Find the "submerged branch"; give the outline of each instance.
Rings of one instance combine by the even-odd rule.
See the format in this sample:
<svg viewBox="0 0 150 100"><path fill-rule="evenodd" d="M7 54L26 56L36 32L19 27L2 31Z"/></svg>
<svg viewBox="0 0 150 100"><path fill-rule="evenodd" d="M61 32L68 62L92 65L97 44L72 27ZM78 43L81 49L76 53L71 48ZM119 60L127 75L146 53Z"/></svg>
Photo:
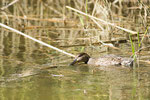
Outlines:
<svg viewBox="0 0 150 100"><path fill-rule="evenodd" d="M60 52L72 57L74 57L76 56L70 53L68 53L64 51L53 46L41 41L34 38L19 31L15 29L5 25L1 23L0 22L0 26L10 30L19 34L34 41L39 43L43 45L53 49Z"/></svg>
<svg viewBox="0 0 150 100"><path fill-rule="evenodd" d="M125 31L133 34L137 34L137 32L131 30L118 26L113 23L108 22L101 19L93 16L85 13L76 9L73 8L69 6L66 6L67 8L79 13L89 17L92 19L94 19L99 21L105 24L107 24L113 26L117 28Z"/></svg>

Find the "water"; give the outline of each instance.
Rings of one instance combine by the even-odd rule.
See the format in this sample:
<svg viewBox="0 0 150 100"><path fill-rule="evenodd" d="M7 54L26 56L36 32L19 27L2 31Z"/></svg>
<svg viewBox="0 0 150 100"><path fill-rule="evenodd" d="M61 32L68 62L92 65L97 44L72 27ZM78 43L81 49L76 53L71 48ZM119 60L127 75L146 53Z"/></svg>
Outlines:
<svg viewBox="0 0 150 100"><path fill-rule="evenodd" d="M0 98L3 100L9 100L13 99L18 100L22 99L25 100L31 100L29 99L36 100L46 99L55 100L60 100L64 99L66 100L73 99L84 100L82 99L96 100L103 99L101 100L106 100L110 99L114 100L119 99L123 100L132 99L136 100L139 99L148 99L149 97L149 81L150 83L149 77L150 73L149 72L150 68L143 65L142 64L134 70L132 68L112 67L101 70L100 68L88 66L83 64L79 65L72 66L68 66L69 62L71 62L71 58L68 62L62 64L58 64L56 67L58 68L49 68L47 69L51 64L29 64L26 62L25 64L21 63L14 65L12 61L10 60L4 60L8 58L4 58L3 57L4 61L1 66L1 75L0 90L1 94ZM43 58L39 55L41 58L37 58L37 62L43 60L43 62L45 62ZM2 74L2 67L4 72ZM58 61L61 62L62 60Z"/></svg>
<svg viewBox="0 0 150 100"><path fill-rule="evenodd" d="M83 64L78 64L74 66L68 66L73 60L73 58L69 57L54 50L50 49L24 37L3 28L0 28L0 100L86 100L138 100L149 100L150 94L150 84L149 51L149 47L140 52L140 62L137 59L137 63L134 68L130 68L109 66L105 68L100 68ZM99 23L101 26L99 27L88 18L78 14L78 15L70 10L66 9L66 5L77 9L88 10L88 13L93 13L99 18L115 23L118 25L134 31L145 32L146 28L145 27L149 20L148 19L144 19L148 10L144 5L140 5L144 9L133 9L132 6L138 6L135 4L126 4L122 3L122 5L117 3L114 7L110 7L109 3L99 2L97 3L91 0L88 4L88 8L84 7L86 3L80 0L75 1L57 0L22 0L7 8L1 12L0 21L3 23L35 38L52 45L71 53L76 54L84 51L93 57L98 57L107 54L114 54L129 57L132 55L132 50L129 38L129 33L120 30L110 26ZM142 46L145 47L149 45L149 33L146 33L142 42ZM99 40L104 42L113 44L118 49L106 46L102 46L99 42ZM133 36L135 50L138 50L138 41L137 36ZM5 0L0 2L0 7L7 5L10 1ZM140 34L140 38L141 40L144 34ZM94 5L97 5L94 13ZM111 14L111 19L109 14L109 13ZM130 9L123 9L128 8Z"/></svg>

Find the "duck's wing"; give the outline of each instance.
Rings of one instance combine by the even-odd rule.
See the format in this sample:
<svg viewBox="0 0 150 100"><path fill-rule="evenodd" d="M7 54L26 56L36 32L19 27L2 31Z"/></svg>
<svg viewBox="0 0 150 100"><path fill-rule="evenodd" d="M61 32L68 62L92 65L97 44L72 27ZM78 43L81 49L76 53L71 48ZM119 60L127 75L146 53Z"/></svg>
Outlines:
<svg viewBox="0 0 150 100"><path fill-rule="evenodd" d="M104 55L106 56L99 57L96 62L96 65L103 66L117 65L121 65L121 60L122 58L118 56L114 55Z"/></svg>

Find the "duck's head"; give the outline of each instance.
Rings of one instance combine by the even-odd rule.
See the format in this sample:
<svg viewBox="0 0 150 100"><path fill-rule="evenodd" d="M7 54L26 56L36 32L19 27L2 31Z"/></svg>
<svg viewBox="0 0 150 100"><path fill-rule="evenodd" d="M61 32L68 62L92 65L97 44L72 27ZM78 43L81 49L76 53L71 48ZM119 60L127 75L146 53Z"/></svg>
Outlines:
<svg viewBox="0 0 150 100"><path fill-rule="evenodd" d="M73 65L78 62L84 62L86 65L89 60L90 56L86 53L80 53L80 54L76 56L74 60L70 65Z"/></svg>

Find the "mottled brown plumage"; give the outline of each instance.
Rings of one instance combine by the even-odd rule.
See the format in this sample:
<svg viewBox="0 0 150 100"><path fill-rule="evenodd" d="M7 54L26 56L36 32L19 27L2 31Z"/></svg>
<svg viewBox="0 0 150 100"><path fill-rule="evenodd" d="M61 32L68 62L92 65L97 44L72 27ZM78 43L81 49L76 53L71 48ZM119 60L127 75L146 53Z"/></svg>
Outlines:
<svg viewBox="0 0 150 100"><path fill-rule="evenodd" d="M75 57L75 60L69 65L74 65L76 63L80 62L84 62L85 64L97 66L106 66L117 65L128 66L132 66L133 64L133 59L131 58L126 58L111 54L112 55L107 55L96 58L92 58L86 53L80 53L79 55Z"/></svg>

